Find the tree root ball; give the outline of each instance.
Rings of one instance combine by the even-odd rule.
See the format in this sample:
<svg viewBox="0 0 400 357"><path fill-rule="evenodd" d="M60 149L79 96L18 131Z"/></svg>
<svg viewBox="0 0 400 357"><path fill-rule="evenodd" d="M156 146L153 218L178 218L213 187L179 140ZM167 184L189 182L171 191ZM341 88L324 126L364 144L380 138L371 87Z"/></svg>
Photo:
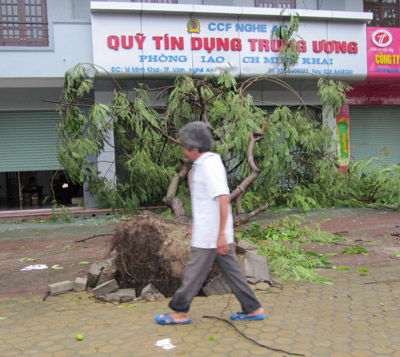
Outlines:
<svg viewBox="0 0 400 357"><path fill-rule="evenodd" d="M111 251L115 257L117 272L116 278L121 288L135 288L138 293L145 286L151 282L164 296L171 296L180 286L186 261L190 252L190 242L189 225L171 220L153 213L146 211L142 214L134 216L118 224L114 237L111 242Z"/></svg>

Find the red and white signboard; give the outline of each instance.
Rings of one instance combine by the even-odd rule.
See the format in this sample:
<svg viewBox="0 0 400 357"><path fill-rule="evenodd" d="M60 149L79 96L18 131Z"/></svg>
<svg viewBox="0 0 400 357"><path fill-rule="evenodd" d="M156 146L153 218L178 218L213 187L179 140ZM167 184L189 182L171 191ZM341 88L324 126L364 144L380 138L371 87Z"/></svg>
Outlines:
<svg viewBox="0 0 400 357"><path fill-rule="evenodd" d="M282 76L298 78L313 75L338 79L350 79L356 81L365 79L367 71L366 50L366 25L363 21L335 23L331 20L301 20L297 38L297 48L301 55L295 66L286 70L279 57L279 52L285 44L280 40L272 38L272 33L283 26L288 26L288 18L261 16L226 14L216 14L167 12L149 13L133 10L131 3L126 11L92 11L92 23L94 62L112 73L126 77L147 78L155 77L159 78L176 76L180 74L197 75L205 75L227 69L236 77L246 78L263 74L276 74Z"/></svg>
<svg viewBox="0 0 400 357"><path fill-rule="evenodd" d="M384 28L368 27L367 32L368 67L368 79L400 78L400 28Z"/></svg>

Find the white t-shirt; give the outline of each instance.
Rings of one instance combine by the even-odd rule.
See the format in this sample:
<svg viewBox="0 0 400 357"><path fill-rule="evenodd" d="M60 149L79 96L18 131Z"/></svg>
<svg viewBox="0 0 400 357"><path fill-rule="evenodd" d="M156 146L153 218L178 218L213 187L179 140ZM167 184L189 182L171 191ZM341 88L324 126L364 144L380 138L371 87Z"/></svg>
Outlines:
<svg viewBox="0 0 400 357"><path fill-rule="evenodd" d="M224 166L219 155L215 153L207 152L194 161L194 166L192 175L191 196L193 219L192 246L199 248L217 248L217 240L219 231L220 223L219 196L230 194ZM230 204L225 228L225 232L228 244L233 243L233 220Z"/></svg>

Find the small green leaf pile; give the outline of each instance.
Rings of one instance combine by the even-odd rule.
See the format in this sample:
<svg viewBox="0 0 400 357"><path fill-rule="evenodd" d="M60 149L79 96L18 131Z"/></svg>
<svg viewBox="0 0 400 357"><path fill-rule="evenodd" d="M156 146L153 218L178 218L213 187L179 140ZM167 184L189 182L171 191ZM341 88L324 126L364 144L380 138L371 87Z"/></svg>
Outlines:
<svg viewBox="0 0 400 357"><path fill-rule="evenodd" d="M349 247L345 247L343 251L344 254L352 255L352 254L356 255L357 254L361 254L366 255L368 254L368 250L365 247L357 245L355 246Z"/></svg>
<svg viewBox="0 0 400 357"><path fill-rule="evenodd" d="M332 280L321 276L316 272L315 268L325 268L332 263L327 258L333 254L322 255L311 251L306 252L299 247L300 244L307 243L317 243L322 244L344 239L335 236L328 232L324 232L319 229L319 225L314 224L310 224L300 217L288 216L282 220L278 220L264 228L257 224L254 224L245 231L236 233L236 237L240 239L244 239L258 247L258 254L262 255L267 257L269 267L273 272L275 276L280 278L284 281L291 279L330 284Z"/></svg>

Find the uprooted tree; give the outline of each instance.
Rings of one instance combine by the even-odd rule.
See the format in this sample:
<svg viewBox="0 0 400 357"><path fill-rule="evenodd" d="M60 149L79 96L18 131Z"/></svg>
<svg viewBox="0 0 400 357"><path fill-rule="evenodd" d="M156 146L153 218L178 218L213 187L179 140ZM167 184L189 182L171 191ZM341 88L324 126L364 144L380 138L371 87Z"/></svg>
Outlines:
<svg viewBox="0 0 400 357"><path fill-rule="evenodd" d="M179 143L178 130L189 121L199 120L208 124L214 135L214 150L220 154L227 170L232 202L236 215L236 223L244 222L270 205L296 206L305 211L313 206L332 206L336 204L361 205L371 202L386 203L399 203L399 167L382 170L368 162L353 163L344 174L338 170L331 128L323 125L319 117L304 104L294 108L278 106L270 112L256 106L247 91L256 81L272 81L285 87L292 93L297 93L277 77L263 76L238 83L227 71L219 75L196 79L185 76L178 77L172 86L159 90L159 96L165 100L166 106L152 108L147 89L143 86L126 92L116 84L112 105L91 102L84 97L94 88L89 69L94 67L80 65L66 73L64 97L60 107L63 119L60 125L61 143L59 147L59 159L71 180L82 183L86 179L89 191L97 194L101 206L134 210L141 205L152 205L164 202L171 210L177 221L186 222L191 213L187 180L191 165L184 157ZM163 294L170 295L178 286L190 245L185 224L147 215L134 217L120 224L112 242L112 248L116 253L116 262L119 273L118 278L121 286L141 288L149 282L154 283ZM110 129L114 131L117 183L108 181L97 172L95 159L110 141ZM323 103L330 105L332 110L338 110L345 98L346 85L320 79L319 84Z"/></svg>
<svg viewBox="0 0 400 357"><path fill-rule="evenodd" d="M190 212L189 191L186 181L191 165L183 156L179 145L178 130L188 122L199 120L207 123L214 136L214 150L220 154L227 170L232 202L236 212L236 223L243 222L272 205L296 206L304 211L317 206L380 204L400 204L400 183L399 165L376 171L375 159L351 164L345 176L337 169L336 148L331 129L322 123L321 114L337 113L346 99L346 92L352 88L342 82L322 79L317 80L322 106L319 112L307 107L299 94L286 82L273 75L264 75L238 83L227 71L197 79L185 75L177 77L173 85L152 89L140 84L135 88L122 88L116 79L109 74L110 82L114 83L114 93L111 106L95 102L89 98L98 66L79 64L65 73L64 92L59 107L62 118L59 128L60 138L58 157L69 178L76 183L87 182L88 191L97 195L100 206L133 210L142 205L158 204L162 201L171 209L174 217L187 222ZM276 103L268 103L275 108L267 112L255 104L249 90L258 82L271 82L298 98L299 105L290 108ZM279 59L287 72L299 59L296 40L300 21L299 14L290 14L290 25L273 32L271 37L280 43ZM116 179L108 180L97 171L96 159L106 146L113 146L115 153ZM154 90L163 106L153 107L150 98Z"/></svg>
<svg viewBox="0 0 400 357"><path fill-rule="evenodd" d="M79 65L66 72L63 96L58 106L62 117L59 129L61 139L58 149L58 158L69 179L76 183L87 182L87 191L97 195L99 206L134 211L141 206L158 205L162 202L170 208L177 222L173 223L145 215L120 224L111 246L117 253L117 266L120 272L119 279L123 286L135 285L142 288L146 282L164 282L162 292L170 294L179 283L183 262L188 252L187 226L180 222L187 222L191 214L188 180L191 164L184 157L179 143L178 130L187 123L198 120L207 123L214 137L213 150L221 154L227 173L236 223L242 223L271 206L284 205L307 210L313 207L344 205L357 206L371 203L400 205L400 171L398 165L382 169L374 163L375 159L351 163L344 174L338 170L335 145L331 129L322 123L321 113L331 111L336 114L346 99L347 84L319 78L318 84L322 107L315 111L306 106L299 94L284 81L275 76L265 75L238 83L227 71L201 78L193 78L184 75L177 77L174 83L163 88L151 89L142 84L134 88L122 88L116 79L110 75L110 81L115 84L111 105L92 101L93 79L97 72L96 65ZM249 92L254 84L265 81L279 85L298 98L298 106L290 107L272 103L275 107L269 111L257 106ZM115 152L116 179L108 180L97 171L97 158L107 145L113 147ZM282 47L292 51L290 58L296 61L294 41L290 39L291 34L283 33L278 37L288 45ZM162 106L154 107L150 98L154 96L152 91L156 92ZM286 70L292 64L284 62ZM289 57L283 52L282 61Z"/></svg>

